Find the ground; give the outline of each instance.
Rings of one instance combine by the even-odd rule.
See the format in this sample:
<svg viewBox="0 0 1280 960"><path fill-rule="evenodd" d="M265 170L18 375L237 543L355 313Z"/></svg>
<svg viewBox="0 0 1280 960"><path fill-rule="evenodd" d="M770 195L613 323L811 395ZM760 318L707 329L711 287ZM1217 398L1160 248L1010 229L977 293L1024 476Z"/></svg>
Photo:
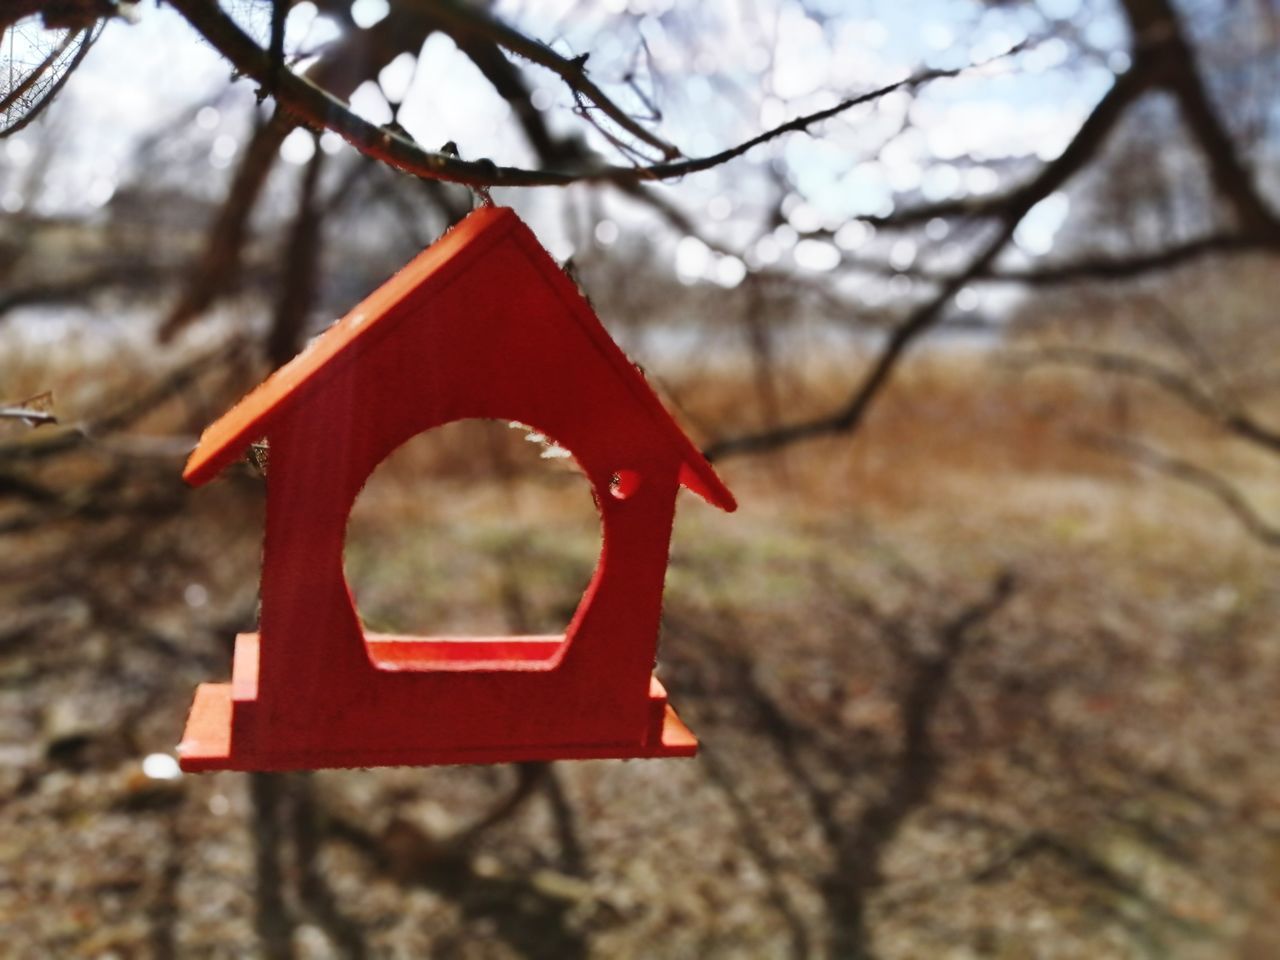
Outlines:
<svg viewBox="0 0 1280 960"><path fill-rule="evenodd" d="M698 759L256 776L232 773L159 779L143 771L146 756L173 752L195 682L227 676L231 635L253 625L263 482L247 465L199 492L182 489L174 457L102 440L71 455L23 466L22 477L57 496L21 501L0 516L0 941L13 957L942 957L1272 957L1280 954L1279 554L1250 538L1211 496L1080 446L1072 430L1118 416L1113 399L1063 377L1013 375L985 355L914 363L858 437L825 439L768 459L726 461L722 470L743 508L726 516L682 494L664 612L659 669L674 704L703 742ZM562 460L543 471L516 430L483 447L464 430L375 477L354 520L347 566L365 617L455 627L548 629L566 621L599 544L588 494ZM1264 510L1280 509L1272 469L1156 404L1143 425L1232 470ZM757 416L729 386L663 384L692 424ZM173 410L132 427L158 435L214 416L237 385L205 380Z"/></svg>

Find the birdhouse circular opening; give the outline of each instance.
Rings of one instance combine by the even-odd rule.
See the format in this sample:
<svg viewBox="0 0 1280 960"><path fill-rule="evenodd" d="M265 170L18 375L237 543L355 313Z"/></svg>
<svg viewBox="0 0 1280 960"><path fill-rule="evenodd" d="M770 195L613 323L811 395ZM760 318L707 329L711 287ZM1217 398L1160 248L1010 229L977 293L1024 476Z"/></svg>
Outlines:
<svg viewBox="0 0 1280 960"><path fill-rule="evenodd" d="M462 420L421 433L400 446L376 468L355 502L348 521L344 558L345 572L373 660L378 665L379 637L493 638L529 635L544 640L535 657L554 658L594 571L601 552L601 521L590 483L569 453L535 428L496 420Z"/></svg>

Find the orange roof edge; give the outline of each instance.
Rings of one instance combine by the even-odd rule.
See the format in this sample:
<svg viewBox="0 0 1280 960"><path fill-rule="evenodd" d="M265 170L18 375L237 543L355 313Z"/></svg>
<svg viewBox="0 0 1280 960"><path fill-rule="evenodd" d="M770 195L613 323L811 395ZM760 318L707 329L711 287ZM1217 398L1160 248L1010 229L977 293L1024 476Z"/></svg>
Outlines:
<svg viewBox="0 0 1280 960"><path fill-rule="evenodd" d="M512 231L541 274L548 277L573 318L592 341L602 356L669 438L682 464L678 480L712 505L731 513L737 506L736 499L648 385L644 377L611 338L577 288L511 208L486 206L472 212L347 314L314 339L307 348L275 372L205 430L184 468L184 480L194 486L206 483L237 458L250 444L268 433L276 414L297 404L316 385L359 354L347 347L379 337L396 326L394 315L388 328L383 322L401 302L425 283L454 275Z"/></svg>
<svg viewBox="0 0 1280 960"><path fill-rule="evenodd" d="M639 369L612 339L577 286L550 256L527 226L515 217L515 237L520 241L526 253L547 278L559 295L569 314L592 341L601 355L668 437L682 465L679 475L679 482L710 504L730 513L737 509L736 500L712 467L657 396Z"/></svg>
<svg viewBox="0 0 1280 960"><path fill-rule="evenodd" d="M711 467L708 465L705 471L698 471L695 466L686 461L681 467L679 478L681 484L695 493L708 503L726 512L735 512L738 505L735 497Z"/></svg>
<svg viewBox="0 0 1280 960"><path fill-rule="evenodd" d="M183 471L184 480L195 487L207 482L237 459L249 445L267 434L276 413L293 406L309 389L352 358L340 356L348 345L377 336L381 322L401 302L432 277L452 274L499 240L519 221L508 208L484 207L474 211L418 255L339 320L313 339L300 353L269 376L203 432Z"/></svg>

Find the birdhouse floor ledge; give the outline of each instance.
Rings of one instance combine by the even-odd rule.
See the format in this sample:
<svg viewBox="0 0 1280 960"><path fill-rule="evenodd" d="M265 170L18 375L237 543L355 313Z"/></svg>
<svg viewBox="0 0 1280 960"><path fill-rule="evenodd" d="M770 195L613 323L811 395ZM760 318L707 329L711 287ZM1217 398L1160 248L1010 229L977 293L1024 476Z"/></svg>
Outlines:
<svg viewBox="0 0 1280 960"><path fill-rule="evenodd" d="M236 711L256 707L256 634L243 634L238 637L236 667L232 683L203 683L197 689L182 742L178 746L180 766L187 772L222 770L273 770L498 763L568 759L622 759L692 757L697 753L697 740L668 703L666 691L656 676L651 678L649 690L650 727L643 743L581 743L521 745L445 750L433 746L359 749L355 751L274 749L264 752L238 747L233 738ZM504 638L503 644L549 645L560 638ZM379 641L395 644L448 644L450 640L411 641L399 637ZM456 640L452 643L494 643L498 641ZM287 738L267 737L266 742L287 742Z"/></svg>

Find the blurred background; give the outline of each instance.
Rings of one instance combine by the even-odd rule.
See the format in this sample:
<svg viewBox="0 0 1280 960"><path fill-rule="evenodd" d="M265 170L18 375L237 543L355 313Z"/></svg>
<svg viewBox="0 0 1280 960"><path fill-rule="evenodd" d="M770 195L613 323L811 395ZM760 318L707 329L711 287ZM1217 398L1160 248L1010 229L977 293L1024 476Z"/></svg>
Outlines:
<svg viewBox="0 0 1280 960"><path fill-rule="evenodd" d="M0 953L7 957L885 957L1280 957L1280 323L1280 7L1275 0L529 0L525 2L12 0L0 9ZM233 634L254 629L265 478L248 460L197 492L180 483L181 465L203 427L471 209L484 187L526 219L739 496L731 517L681 496L667 582L658 671L703 748L697 760L182 776L173 757L196 682L228 677ZM344 562L363 620L376 631L472 633L562 631L596 565L601 534L588 483L562 451L518 425L465 421L413 439L377 470L352 513Z"/></svg>

